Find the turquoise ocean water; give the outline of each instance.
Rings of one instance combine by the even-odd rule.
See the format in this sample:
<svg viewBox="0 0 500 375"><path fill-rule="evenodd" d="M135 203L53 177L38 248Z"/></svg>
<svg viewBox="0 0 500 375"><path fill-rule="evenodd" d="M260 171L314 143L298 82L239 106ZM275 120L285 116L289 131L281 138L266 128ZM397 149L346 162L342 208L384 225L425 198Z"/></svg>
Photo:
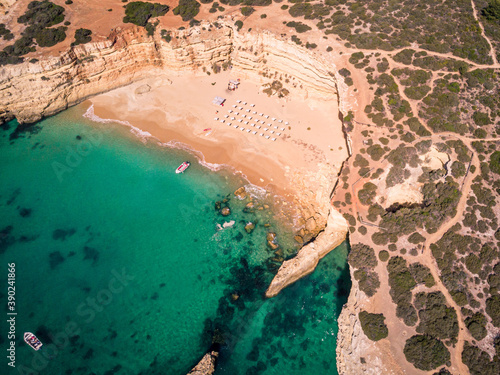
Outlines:
<svg viewBox="0 0 500 375"><path fill-rule="evenodd" d="M16 131L15 121L0 128L0 298L3 308L0 341L4 354L8 352L7 289L8 263L15 263L16 368L9 367L7 357L2 355L1 374L185 374L203 356L213 341L221 343L221 354L216 374L335 374L336 320L351 288L346 265L347 245L343 244L323 259L315 272L285 290L274 299L262 298L280 259L266 245L266 233L275 231L286 256L295 252L291 230L274 219L272 209L244 212L245 202L235 199L232 193L241 183L239 178L223 172L213 172L198 164L195 158L183 151L160 147L154 142L143 143L122 125L94 123L82 117L82 111L78 106L21 131ZM32 331L45 343L40 352L35 352L22 341L24 331ZM214 205L228 196L232 215L222 218ZM185 159L193 163L186 173L177 176L173 171ZM243 229L247 221L256 222L256 229L250 235ZM233 227L218 231L216 226L230 220L236 221ZM265 198L257 198L258 205L266 203Z"/></svg>

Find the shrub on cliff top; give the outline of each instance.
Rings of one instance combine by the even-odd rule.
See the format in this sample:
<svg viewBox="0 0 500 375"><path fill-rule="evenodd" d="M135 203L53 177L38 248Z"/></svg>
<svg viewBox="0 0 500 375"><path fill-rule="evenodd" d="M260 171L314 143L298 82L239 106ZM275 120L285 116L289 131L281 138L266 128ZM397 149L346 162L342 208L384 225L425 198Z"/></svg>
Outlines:
<svg viewBox="0 0 500 375"><path fill-rule="evenodd" d="M87 29L82 28L75 30L75 42L72 43L72 46L83 44L90 42L92 40L91 35L92 35L92 31Z"/></svg>
<svg viewBox="0 0 500 375"><path fill-rule="evenodd" d="M188 21L192 19L199 13L200 5L196 0L180 0L179 5L175 8L173 10L174 15L179 15L181 16L183 21Z"/></svg>
<svg viewBox="0 0 500 375"><path fill-rule="evenodd" d="M288 27L296 28L295 29L297 33L302 33L311 30L311 27L301 22L292 21L285 24Z"/></svg>
<svg viewBox="0 0 500 375"><path fill-rule="evenodd" d="M373 341L377 341L387 337L388 335L388 329L385 323L385 318L383 314L374 314L363 311L359 312L359 318L363 331L368 338Z"/></svg>
<svg viewBox="0 0 500 375"><path fill-rule="evenodd" d="M18 23L21 23L35 26L38 28L43 28L52 26L62 22L64 19L64 8L49 1L34 1L30 3L29 2L27 11L23 15L18 18Z"/></svg>
<svg viewBox="0 0 500 375"><path fill-rule="evenodd" d="M416 367L416 368L427 371L432 370L446 363L450 358L450 354L448 350L441 341L430 336L426 335L415 335L406 341L404 352L406 359Z"/></svg>
<svg viewBox="0 0 500 375"><path fill-rule="evenodd" d="M367 245L359 243L352 246L348 256L348 261L350 265L354 268L375 268L378 262L375 253L374 249Z"/></svg>
<svg viewBox="0 0 500 375"><path fill-rule="evenodd" d="M136 25L145 27L151 17L157 17L165 15L168 11L170 9L169 6L157 3L149 3L138 1L133 2L129 3L125 6L125 12L126 16L122 19L124 23L131 23Z"/></svg>
<svg viewBox="0 0 500 375"><path fill-rule="evenodd" d="M256 11L255 10L253 7L247 6L246 7L242 7L240 10L242 15L245 16L249 16Z"/></svg>

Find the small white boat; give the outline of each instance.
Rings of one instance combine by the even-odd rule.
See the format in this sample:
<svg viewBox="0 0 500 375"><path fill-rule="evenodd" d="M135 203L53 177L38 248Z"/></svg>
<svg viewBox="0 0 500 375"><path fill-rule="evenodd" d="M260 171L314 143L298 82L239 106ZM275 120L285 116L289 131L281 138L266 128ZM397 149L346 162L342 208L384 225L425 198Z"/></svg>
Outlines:
<svg viewBox="0 0 500 375"><path fill-rule="evenodd" d="M176 174L182 173L190 166L190 162L186 161L182 163L176 170Z"/></svg>
<svg viewBox="0 0 500 375"><path fill-rule="evenodd" d="M41 342L33 333L29 332L25 332L24 335L24 341L36 351L37 351L41 348L43 344Z"/></svg>

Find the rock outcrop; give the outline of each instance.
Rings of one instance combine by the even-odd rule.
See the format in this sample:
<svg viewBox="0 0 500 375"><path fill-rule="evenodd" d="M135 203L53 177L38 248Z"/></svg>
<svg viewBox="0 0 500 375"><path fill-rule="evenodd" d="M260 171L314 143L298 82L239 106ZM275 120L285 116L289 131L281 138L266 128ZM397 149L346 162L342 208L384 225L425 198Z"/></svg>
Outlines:
<svg viewBox="0 0 500 375"><path fill-rule="evenodd" d="M187 375L212 375L215 370L216 363L219 353L216 349L211 348L209 351L201 360Z"/></svg>
<svg viewBox="0 0 500 375"><path fill-rule="evenodd" d="M266 292L266 297L274 297L283 289L301 278L313 272L320 259L322 258L345 240L348 229L348 225L346 220L339 212L332 208L329 214L326 227L316 238L313 242L309 243L300 250L296 257L284 262L279 269L277 274L272 281Z"/></svg>

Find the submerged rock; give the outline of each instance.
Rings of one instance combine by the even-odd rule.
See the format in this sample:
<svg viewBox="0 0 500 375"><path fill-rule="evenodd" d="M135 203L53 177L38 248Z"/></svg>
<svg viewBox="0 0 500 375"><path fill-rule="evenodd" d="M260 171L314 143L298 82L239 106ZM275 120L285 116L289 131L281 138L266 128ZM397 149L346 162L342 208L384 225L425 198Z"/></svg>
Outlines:
<svg viewBox="0 0 500 375"><path fill-rule="evenodd" d="M250 202L246 204L245 209L244 207L243 212L247 213L251 213L255 211L254 210L255 205L253 201L250 201Z"/></svg>
<svg viewBox="0 0 500 375"><path fill-rule="evenodd" d="M234 193L234 194L238 199L242 200L246 198L247 197L247 193L246 192L245 187L241 186L243 187L238 188Z"/></svg>
<svg viewBox="0 0 500 375"><path fill-rule="evenodd" d="M220 212L222 215L223 216L227 216L231 214L231 211L229 207L223 207L220 211Z"/></svg>
<svg viewBox="0 0 500 375"><path fill-rule="evenodd" d="M248 222L245 226L244 228L247 233L252 233L255 228L255 224L251 222Z"/></svg>
<svg viewBox="0 0 500 375"><path fill-rule="evenodd" d="M269 241L274 241L276 238L276 233L272 232L269 232L266 237L266 240Z"/></svg>

